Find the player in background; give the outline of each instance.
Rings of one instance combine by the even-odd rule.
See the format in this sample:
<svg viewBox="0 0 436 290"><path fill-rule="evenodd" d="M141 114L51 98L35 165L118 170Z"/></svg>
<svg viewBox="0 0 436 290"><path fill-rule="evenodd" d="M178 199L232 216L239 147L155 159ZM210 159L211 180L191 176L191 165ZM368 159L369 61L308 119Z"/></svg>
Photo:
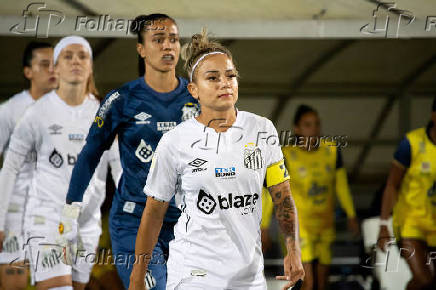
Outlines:
<svg viewBox="0 0 436 290"><path fill-rule="evenodd" d="M31 267L32 280L36 282L36 289L73 289L84 289L93 264L83 262L66 265L61 262L62 252L58 244L63 244L64 236L75 228L73 217L79 214L73 207L62 210L72 170L99 105L98 93L95 88L92 72L92 51L88 42L82 37L72 36L61 39L54 49L53 59L56 73L59 77L59 87L44 96L27 109L11 136L8 151L0 178L2 205L0 209L0 223L4 222L8 205L20 170L29 152L36 152L36 166L34 170L25 212L25 225L26 239ZM76 221L85 224L84 228L91 228L88 233L84 230L80 246L81 254L95 253L100 233L98 221L94 218L98 215L94 199L87 194L83 206L83 218ZM94 181L98 185L89 192L99 192L101 187ZM58 229L62 220L61 235ZM102 175L96 174L94 180Z"/></svg>
<svg viewBox="0 0 436 290"><path fill-rule="evenodd" d="M143 210L147 199L143 190L155 149L162 135L172 129L183 120L191 118L198 112L196 102L188 92L186 80L176 76L175 71L180 52L179 32L175 20L164 14L139 15L132 23L131 29L138 34L137 52L143 60L145 75L124 85L108 94L95 116L95 120L89 132L86 144L80 154L74 170L66 200L67 204L81 201L85 190L104 150L109 148L117 134L123 171L118 188L113 199L110 215L110 229L113 257L120 257L121 262L116 262L117 271L125 287L128 288L130 275L135 258L134 253L136 236ZM168 253L168 244L174 238L173 228L181 212L172 200L163 225L150 267L151 274L149 287L155 289L165 289L167 276L166 269L166 260Z"/></svg>
<svg viewBox="0 0 436 290"><path fill-rule="evenodd" d="M436 125L436 97L432 106L431 120L426 127L419 128L407 133L397 148L387 181L383 196L380 219L380 227L378 241L378 246L382 251L386 251L387 247L392 240L388 228L390 215L393 210L393 228L395 237L401 253L410 267L412 278L407 285L407 290L421 290L434 289L436 282L436 261L435 257L436 249Z"/></svg>
<svg viewBox="0 0 436 290"><path fill-rule="evenodd" d="M27 157L25 162L20 170L11 198L4 223L0 227L0 245L0 289L25 289L28 281L28 267L24 267L23 261L24 257L23 249L24 241L24 234L23 230L24 218L24 210L32 175L35 165L34 154L30 153ZM53 59L53 48L50 43L40 42L30 42L24 50L22 64L24 77L29 86L27 89L13 96L7 101L0 105L0 155L5 157L13 130L26 109L43 95L54 89L57 85L57 79L54 72ZM10 265L10 263L19 264L19 268Z"/></svg>
<svg viewBox="0 0 436 290"><path fill-rule="evenodd" d="M326 289L328 282L328 272L331 261L331 245L335 238L335 223L334 214L336 195L347 215L349 229L357 236L359 232L359 227L355 212L346 174L341 155L336 143L320 139L320 132L321 128L319 115L314 109L306 105L302 105L297 108L294 120L294 129L297 143L282 147L285 163L289 173L293 178L291 184L291 189L295 198L295 202L299 215L300 239L302 254L302 259L306 275L302 289L313 289L315 281L319 290Z"/></svg>
<svg viewBox="0 0 436 290"><path fill-rule="evenodd" d="M182 213L175 228L175 238L170 244L170 255L168 261L168 289L266 289L266 282L263 273L263 260L261 247L260 226L262 211L261 193L264 179L272 196L280 226L286 237L288 252L284 260L285 276L276 277L287 281L287 285L282 289L287 289L304 276L298 240L297 214L289 187L289 176L285 169L276 131L270 120L247 112L237 111L235 106L238 96L237 72L230 52L217 42L209 41L205 30L200 34L195 34L183 53L190 78L189 91L201 104L201 114L184 122L163 136L155 153L144 191L149 196L137 236L135 253L138 258L132 272L130 289L145 289L144 279L152 251L158 239L159 232L170 201L175 196ZM272 144L265 141L270 136L275 136L276 143Z"/></svg>

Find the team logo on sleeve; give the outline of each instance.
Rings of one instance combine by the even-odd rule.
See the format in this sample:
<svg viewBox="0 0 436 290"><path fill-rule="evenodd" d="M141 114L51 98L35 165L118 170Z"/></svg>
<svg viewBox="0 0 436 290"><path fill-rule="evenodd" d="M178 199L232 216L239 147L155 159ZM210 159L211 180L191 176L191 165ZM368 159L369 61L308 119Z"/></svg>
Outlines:
<svg viewBox="0 0 436 290"><path fill-rule="evenodd" d="M63 158L61 154L55 149L54 149L49 158L49 162L56 168L60 168L62 166L63 162Z"/></svg>
<svg viewBox="0 0 436 290"><path fill-rule="evenodd" d="M249 144L245 145L244 152L244 166L247 168L255 170L257 169L261 169L263 166L263 161L261 151L254 143L247 143Z"/></svg>
<svg viewBox="0 0 436 290"><path fill-rule="evenodd" d="M199 110L198 105L190 102L186 103L185 103L181 110L182 110L182 115L181 120L184 121L185 121L193 117L195 117L199 114Z"/></svg>
<svg viewBox="0 0 436 290"><path fill-rule="evenodd" d="M201 190L200 189L198 196L197 206L199 210L206 214L211 214L214 210L217 204L212 195L206 193L205 191Z"/></svg>
<svg viewBox="0 0 436 290"><path fill-rule="evenodd" d="M117 92L115 92L109 96L101 106L98 111L94 121L98 126L100 129L104 124L104 120L109 109L113 101L119 98L120 94Z"/></svg>
<svg viewBox="0 0 436 290"><path fill-rule="evenodd" d="M147 163L151 161L153 156L153 151L151 146L146 143L142 138L141 141L135 152L136 157L144 163Z"/></svg>

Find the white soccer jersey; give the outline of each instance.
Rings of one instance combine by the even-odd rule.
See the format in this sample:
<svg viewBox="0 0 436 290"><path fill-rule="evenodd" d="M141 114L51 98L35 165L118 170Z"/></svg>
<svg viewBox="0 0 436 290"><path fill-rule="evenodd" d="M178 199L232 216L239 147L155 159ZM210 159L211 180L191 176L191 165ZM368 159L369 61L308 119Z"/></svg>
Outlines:
<svg viewBox="0 0 436 290"><path fill-rule="evenodd" d="M35 101L27 90L25 90L13 96L7 101L0 106L0 154L6 155L11 136L18 120L22 117L26 109L35 102ZM26 160L22 167L18 176L17 177L13 193L10 200L8 211L13 213L16 212L23 212L26 197L32 176L32 172L35 167L35 156L34 152L30 152L26 158Z"/></svg>
<svg viewBox="0 0 436 290"><path fill-rule="evenodd" d="M175 239L170 244L170 252L168 264L168 290L185 281L194 279L201 285L209 285L222 289L267 289L263 273L263 261L260 236L261 210L261 195L267 167L283 159L276 130L271 122L267 119L248 112L238 111L236 121L225 133L217 133L214 129L206 127L193 118L181 124L164 135L160 141L155 153L144 191L148 195L160 200L169 201L176 192L176 203L183 212L175 227Z"/></svg>

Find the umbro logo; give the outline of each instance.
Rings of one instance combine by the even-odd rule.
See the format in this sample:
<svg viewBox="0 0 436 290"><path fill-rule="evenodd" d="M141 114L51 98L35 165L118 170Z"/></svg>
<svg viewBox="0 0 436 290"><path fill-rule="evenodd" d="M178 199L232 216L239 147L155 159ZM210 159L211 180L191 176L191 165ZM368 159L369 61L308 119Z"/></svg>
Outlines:
<svg viewBox="0 0 436 290"><path fill-rule="evenodd" d="M52 131L49 132L49 134L54 135L63 134L60 131L63 127L59 125L55 124L52 125L47 128Z"/></svg>
<svg viewBox="0 0 436 290"><path fill-rule="evenodd" d="M144 112L142 112L138 114L133 117L137 120L136 123L137 124L148 124L151 122L146 120L150 118L153 116Z"/></svg>
<svg viewBox="0 0 436 290"><path fill-rule="evenodd" d="M201 168L201 166L205 164L208 161L198 158L188 163L188 165L195 167L197 167L192 170L192 173L203 171L208 169L206 168Z"/></svg>

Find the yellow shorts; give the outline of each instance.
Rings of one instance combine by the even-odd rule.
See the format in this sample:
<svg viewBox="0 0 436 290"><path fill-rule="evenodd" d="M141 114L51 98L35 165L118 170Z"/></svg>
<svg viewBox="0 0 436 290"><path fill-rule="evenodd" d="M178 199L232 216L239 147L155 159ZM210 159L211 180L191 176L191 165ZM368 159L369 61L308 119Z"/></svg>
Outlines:
<svg viewBox="0 0 436 290"><path fill-rule="evenodd" d="M421 220L418 219L406 218L402 224L394 221L393 226L394 234L397 240L406 239L415 239L420 240L426 242L429 247L436 247L436 229L434 226L427 224Z"/></svg>
<svg viewBox="0 0 436 290"><path fill-rule="evenodd" d="M302 256L302 263L309 263L318 258L319 263L327 265L331 263L331 245L335 238L335 228L308 228L300 224L300 244Z"/></svg>

